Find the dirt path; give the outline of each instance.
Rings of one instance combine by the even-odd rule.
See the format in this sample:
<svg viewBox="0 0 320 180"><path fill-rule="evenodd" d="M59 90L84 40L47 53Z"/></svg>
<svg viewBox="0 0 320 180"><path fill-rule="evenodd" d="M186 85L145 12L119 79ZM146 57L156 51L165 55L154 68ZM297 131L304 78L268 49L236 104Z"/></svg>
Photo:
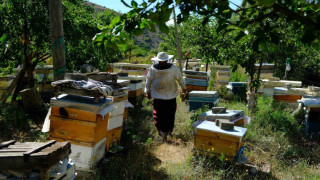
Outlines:
<svg viewBox="0 0 320 180"><path fill-rule="evenodd" d="M189 158L191 154L191 150L190 146L175 142L176 143L165 143L159 144L158 148L156 148L154 152L155 156L161 160L162 164L170 163L180 163L184 162Z"/></svg>

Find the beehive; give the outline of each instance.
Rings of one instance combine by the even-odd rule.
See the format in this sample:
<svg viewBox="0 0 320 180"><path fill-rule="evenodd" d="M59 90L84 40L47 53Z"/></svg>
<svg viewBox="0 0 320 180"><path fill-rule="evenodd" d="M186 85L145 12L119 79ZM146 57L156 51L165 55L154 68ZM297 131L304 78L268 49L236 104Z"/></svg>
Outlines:
<svg viewBox="0 0 320 180"><path fill-rule="evenodd" d="M223 130L216 126L214 122L207 121L203 121L201 124L196 127L196 133L194 145L197 149L205 151L209 151L214 153L217 154L223 154L228 157L233 157L237 156L238 152L243 145L244 143L244 138L248 129L240 127L235 126L233 130Z"/></svg>

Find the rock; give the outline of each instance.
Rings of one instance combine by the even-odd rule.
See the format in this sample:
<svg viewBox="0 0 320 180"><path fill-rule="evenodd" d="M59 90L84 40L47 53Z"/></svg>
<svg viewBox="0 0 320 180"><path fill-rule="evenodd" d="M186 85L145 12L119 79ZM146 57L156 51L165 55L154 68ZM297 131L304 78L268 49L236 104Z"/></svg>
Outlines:
<svg viewBox="0 0 320 180"><path fill-rule="evenodd" d="M213 113L215 114L226 113L226 107L213 107L212 110Z"/></svg>

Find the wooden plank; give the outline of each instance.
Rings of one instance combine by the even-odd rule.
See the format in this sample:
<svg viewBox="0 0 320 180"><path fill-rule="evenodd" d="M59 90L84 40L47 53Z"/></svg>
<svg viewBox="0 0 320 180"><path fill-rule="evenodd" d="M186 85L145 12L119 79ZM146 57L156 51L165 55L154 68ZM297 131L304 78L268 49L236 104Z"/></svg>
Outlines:
<svg viewBox="0 0 320 180"><path fill-rule="evenodd" d="M187 78L200 79L208 80L208 77L204 76L191 75L187 74L184 76Z"/></svg>
<svg viewBox="0 0 320 180"><path fill-rule="evenodd" d="M0 156L0 168L1 170L12 169L33 169L46 168L50 167L66 157L70 154L71 148L70 143L65 143L67 142L62 143L58 142L51 146L43 149L39 152L38 152L31 154L29 158L27 159L24 158L23 153L18 153L8 154L5 156ZM45 144L43 143L37 143L40 144Z"/></svg>
<svg viewBox="0 0 320 180"><path fill-rule="evenodd" d="M114 102L118 102L123 101L128 99L128 94L124 94L123 96L108 96L108 99L111 99L113 103Z"/></svg>
<svg viewBox="0 0 320 180"><path fill-rule="evenodd" d="M87 111L85 111L77 109L69 108L65 108L61 107L53 106L51 111L51 115L53 116L65 118L69 119L80 120L86 121L93 122L101 121L101 115Z"/></svg>
<svg viewBox="0 0 320 180"><path fill-rule="evenodd" d="M280 102L297 102L298 99L299 101L302 97L302 95L273 95L274 100Z"/></svg>
<svg viewBox="0 0 320 180"><path fill-rule="evenodd" d="M0 144L0 149L5 147L9 147L8 146L16 143L16 141L15 140L11 140Z"/></svg>
<svg viewBox="0 0 320 180"><path fill-rule="evenodd" d="M56 143L56 141L55 140L51 140L51 141L44 144L40 146L30 150L22 154L25 156L29 156L33 153L38 152L47 147L51 146L51 145Z"/></svg>
<svg viewBox="0 0 320 180"><path fill-rule="evenodd" d="M236 136L232 136L225 134L218 133L214 132L207 131L200 129L198 129L196 133L198 135L202 136L211 137L216 139L220 139L233 142L240 142L242 138Z"/></svg>
<svg viewBox="0 0 320 180"><path fill-rule="evenodd" d="M222 153L226 155L226 156L230 156L232 157L237 155L239 143L237 143L220 139L217 139L212 137L202 136L197 134L195 138L195 142L194 144L197 149L208 151L212 151L213 153L220 154Z"/></svg>
<svg viewBox="0 0 320 180"><path fill-rule="evenodd" d="M66 139L55 137L49 136L50 140L56 140L58 142L68 142L72 144L77 145L88 147L92 147L92 149L95 145L94 142L88 143L89 142L85 142L74 140Z"/></svg>
<svg viewBox="0 0 320 180"><path fill-rule="evenodd" d="M187 83L186 87L188 91L196 90L205 91L207 90L207 86L202 86L188 85Z"/></svg>

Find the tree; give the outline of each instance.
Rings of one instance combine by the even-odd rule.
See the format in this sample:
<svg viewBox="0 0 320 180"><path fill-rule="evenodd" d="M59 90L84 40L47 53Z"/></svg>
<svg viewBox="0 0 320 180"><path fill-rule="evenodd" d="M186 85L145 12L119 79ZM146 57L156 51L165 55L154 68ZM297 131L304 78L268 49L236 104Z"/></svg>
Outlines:
<svg viewBox="0 0 320 180"><path fill-rule="evenodd" d="M50 56L52 46L51 41L49 27L48 0L33 1L29 0L25 1L17 0L0 0L0 59L0 74L11 74L16 67L21 64L22 68L16 79L17 88L15 88L15 92L13 98L14 101L19 92L22 88L35 86L35 81L33 73L36 66ZM117 61L122 55L120 50L115 48L111 49L97 46L92 43L92 37L99 32L98 25L107 25L113 17L118 16L118 14L109 10L99 12L95 11L93 7L86 5L83 0L63 0L64 25L67 66L68 71L78 70L83 63L90 63L102 70L106 70L106 63ZM6 97L2 98L4 102ZM58 44L62 48L60 43Z"/></svg>
<svg viewBox="0 0 320 180"><path fill-rule="evenodd" d="M204 16L203 25L207 24L211 18L215 18L218 24L217 33L224 31L237 31L236 40L241 40L247 33L253 35L250 39L252 50L250 56L246 62L247 66L247 70L251 76L250 93L255 100L255 93L259 86L260 69L258 70L257 77L253 79L254 75L253 65L260 56L259 63L261 64L266 60L267 52L275 46L273 45L279 43L278 23L276 22L283 20L286 24L290 24L297 35L297 39L306 44L310 44L320 38L320 21L319 23L320 15L318 12L320 5L319 1L313 0L308 1L304 0L268 0L264 1L260 0L244 0L242 6L238 6L238 9L234 10L229 7L230 3L228 0L212 1L175 0L181 12L178 16L178 22L182 22L188 20L191 12ZM170 15L170 8L174 1L170 0L166 0L158 2L153 0L145 1L139 5L133 0L131 0L131 6L122 1L127 6L133 9L129 12L113 20L110 26L106 27L102 33L98 34L94 40L97 42L105 42L110 46L114 46L118 43L123 43L125 38L125 32L138 34L145 28L153 29L154 24L158 24L162 32L169 33L165 23ZM254 103L248 103L251 105L254 107Z"/></svg>

